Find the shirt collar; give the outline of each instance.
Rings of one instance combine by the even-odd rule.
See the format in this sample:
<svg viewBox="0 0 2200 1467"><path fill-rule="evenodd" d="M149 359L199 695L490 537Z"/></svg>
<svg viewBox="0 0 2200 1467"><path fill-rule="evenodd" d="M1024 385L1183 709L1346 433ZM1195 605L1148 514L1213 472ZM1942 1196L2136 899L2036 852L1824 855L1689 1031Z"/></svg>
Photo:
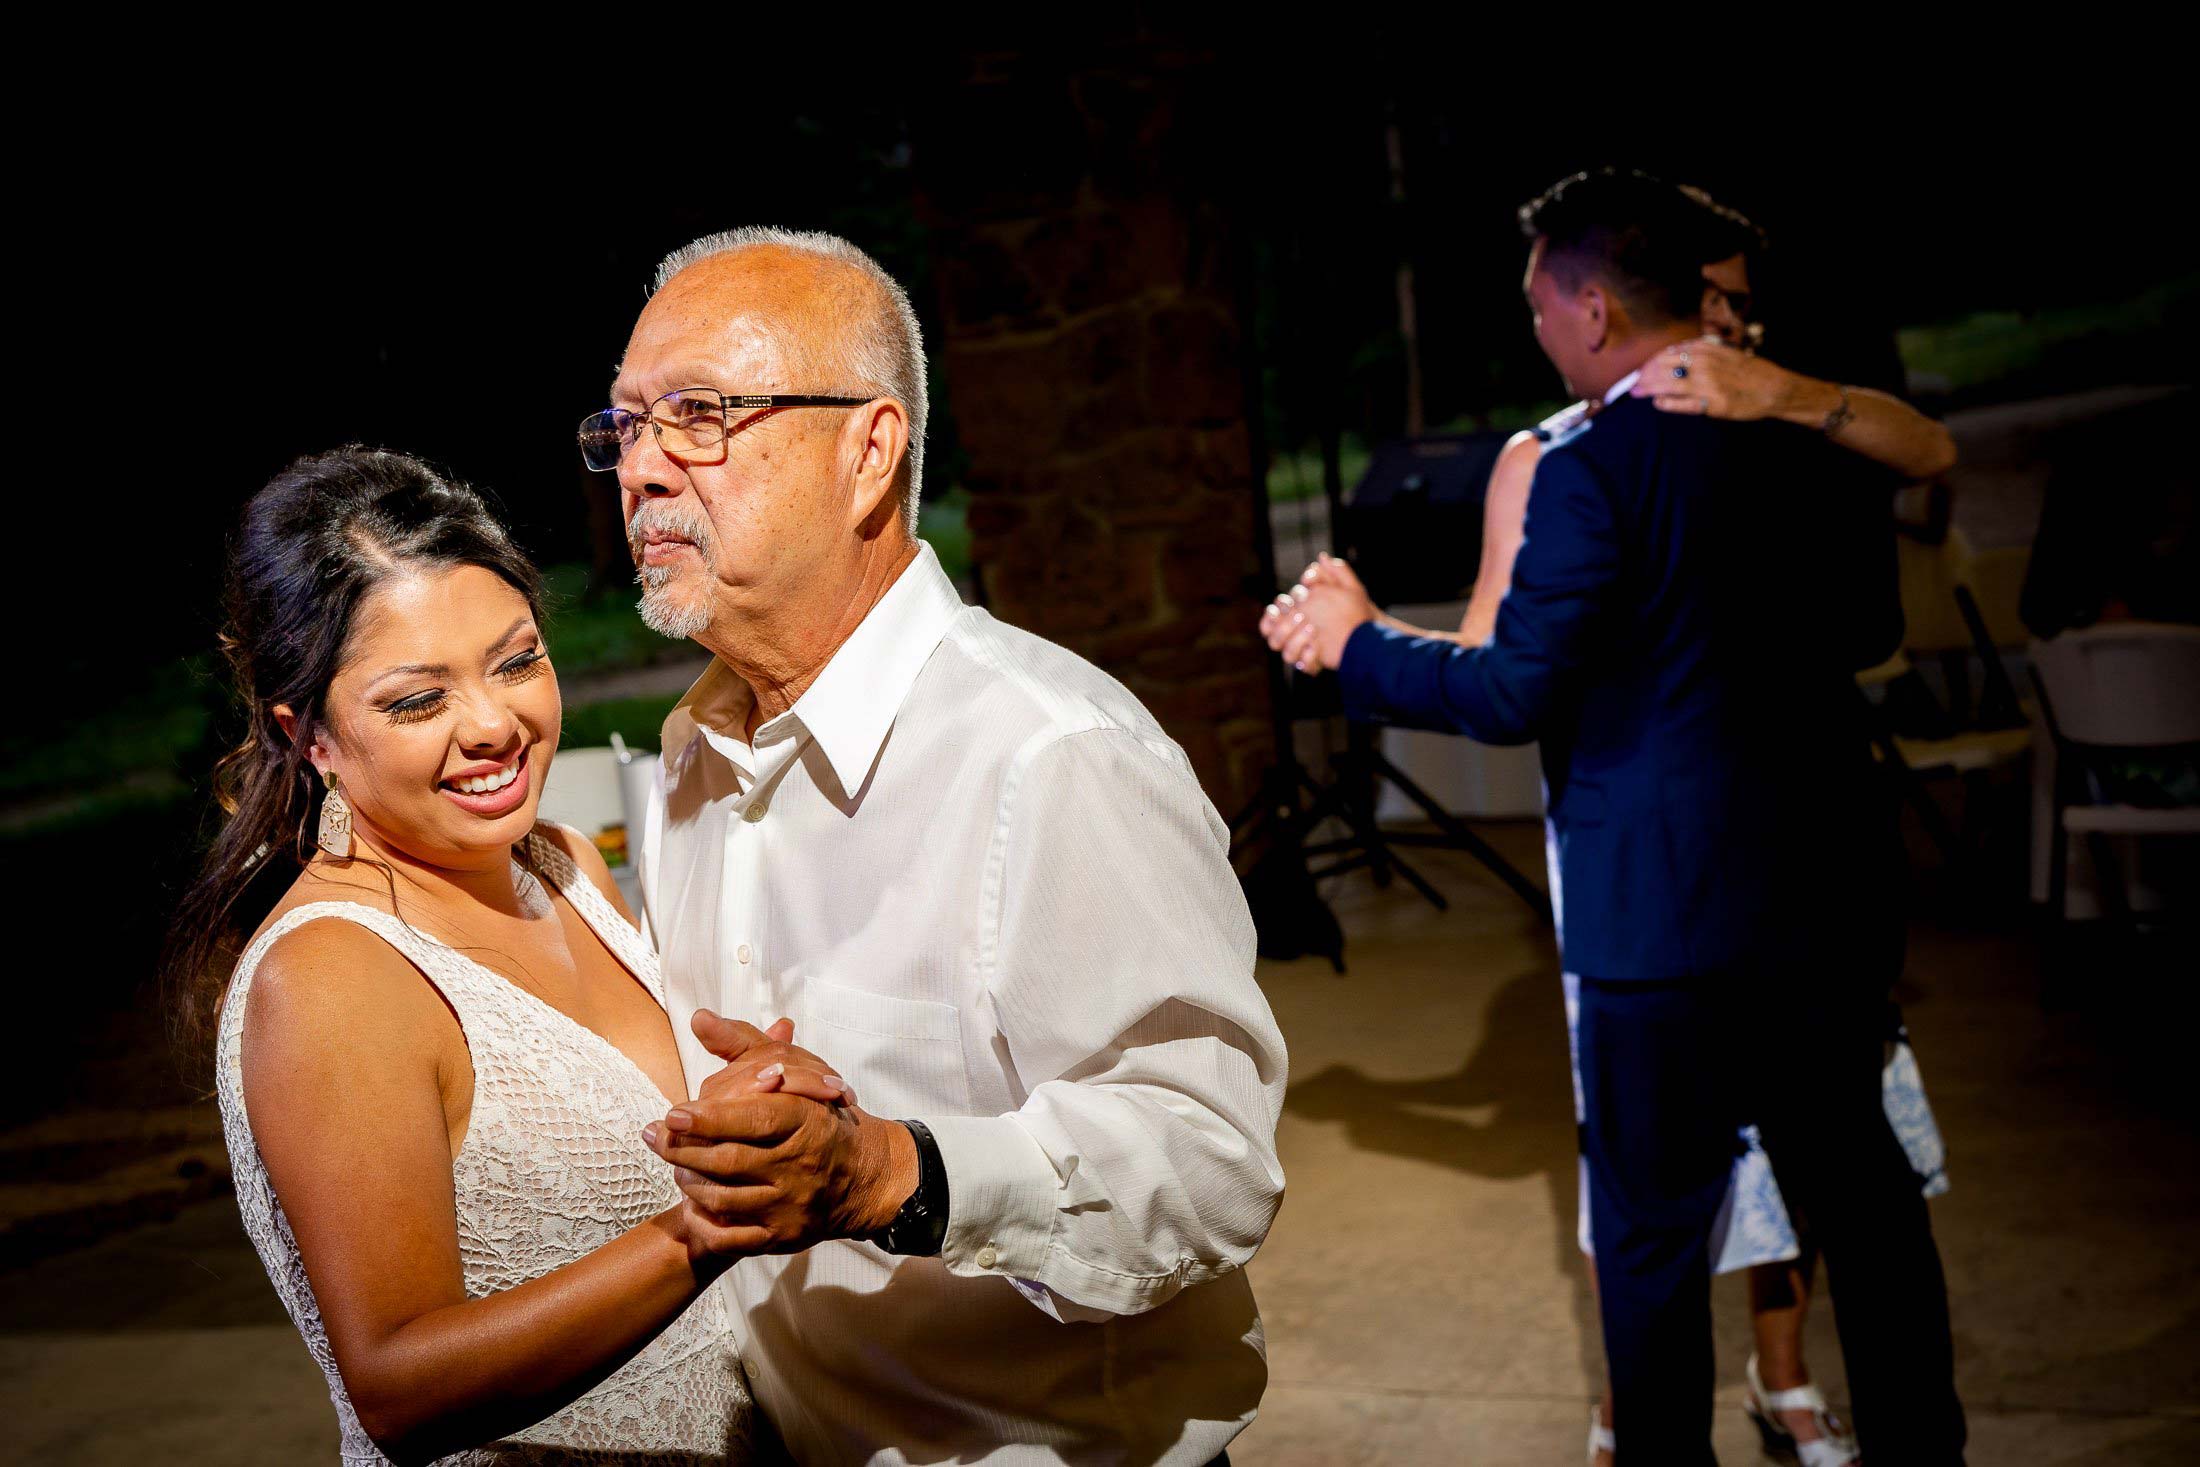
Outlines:
<svg viewBox="0 0 2200 1467"><path fill-rule="evenodd" d="M1626 375L1608 389L1602 400L1604 405L1609 405L1630 391L1641 376L1641 368Z"/></svg>
<svg viewBox="0 0 2200 1467"><path fill-rule="evenodd" d="M847 795L860 789L904 700L950 624L965 608L930 545L920 541L917 555L832 656L809 689L782 718L795 720L817 742ZM716 658L665 720L662 747L669 760L704 730L729 730L737 740L753 696L745 683ZM781 720L776 718L757 731L761 742Z"/></svg>

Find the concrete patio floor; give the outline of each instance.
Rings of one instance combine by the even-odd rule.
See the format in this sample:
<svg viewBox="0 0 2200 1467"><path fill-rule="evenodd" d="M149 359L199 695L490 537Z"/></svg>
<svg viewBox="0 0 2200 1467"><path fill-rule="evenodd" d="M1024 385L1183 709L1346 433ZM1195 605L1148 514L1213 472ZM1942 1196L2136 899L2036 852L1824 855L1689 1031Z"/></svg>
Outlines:
<svg viewBox="0 0 2200 1467"><path fill-rule="evenodd" d="M1292 1084L1280 1135L1290 1195L1252 1274L1267 1325L1273 1376L1260 1419L1232 1452L1243 1467L1354 1463L1576 1463L1601 1366L1587 1281L1572 1242L1576 1166L1561 1010L1549 934L1464 858L1428 852L1422 864L1454 902L1440 914L1399 885L1378 893L1364 875L1338 882L1333 901L1350 937L1344 978L1318 959L1261 968L1291 1047ZM2140 997L2051 1014L2040 1008L2035 956L2022 935L1919 923L1911 950L1908 1017L1950 1151L1953 1192L1933 1205L1953 1297L1957 1355L1977 1465L2200 1462L2200 1269L2191 1246L2200 1209L2200 1157L2190 1081L2171 1066L2190 1027L2160 1023ZM0 1457L32 1463L295 1463L333 1460L335 1429L322 1383L279 1309L225 1197L186 1205L175 1218L0 1274ZM1748 1326L1740 1279L1716 1291L1721 1386L1717 1446L1729 1465L1760 1460L1737 1400ZM1809 1358L1831 1396L1845 1395L1830 1309L1812 1313ZM1488 833L1526 869L1541 859L1534 825L1492 825Z"/></svg>

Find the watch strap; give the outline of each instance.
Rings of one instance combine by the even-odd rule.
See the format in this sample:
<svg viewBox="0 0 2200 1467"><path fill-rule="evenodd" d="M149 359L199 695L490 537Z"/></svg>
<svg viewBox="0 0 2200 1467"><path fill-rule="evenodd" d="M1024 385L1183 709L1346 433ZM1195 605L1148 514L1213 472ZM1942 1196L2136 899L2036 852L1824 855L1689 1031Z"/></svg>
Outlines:
<svg viewBox="0 0 2200 1467"><path fill-rule="evenodd" d="M948 1222L948 1183L938 1144L927 1126L916 1120L897 1121L909 1131L915 1146L919 1176L917 1185L889 1226L871 1236L870 1241L886 1252L904 1256L936 1257L943 1248Z"/></svg>

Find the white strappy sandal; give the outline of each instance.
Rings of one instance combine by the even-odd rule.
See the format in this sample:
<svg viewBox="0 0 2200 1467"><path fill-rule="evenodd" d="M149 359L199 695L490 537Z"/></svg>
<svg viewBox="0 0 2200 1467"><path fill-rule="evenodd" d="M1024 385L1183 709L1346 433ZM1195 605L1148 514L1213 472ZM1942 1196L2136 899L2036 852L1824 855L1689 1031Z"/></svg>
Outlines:
<svg viewBox="0 0 2200 1467"><path fill-rule="evenodd" d="M1593 1465L1601 1453L1612 1453L1616 1456L1616 1440L1613 1429L1603 1423L1600 1404L1592 1404L1590 1414L1587 1447L1587 1460Z"/></svg>
<svg viewBox="0 0 2200 1467"><path fill-rule="evenodd" d="M1758 1429L1767 1456L1804 1467L1853 1467L1861 1461L1855 1438L1844 1432L1815 1383L1771 1393L1763 1388L1754 1352L1746 1363L1747 1387L1744 1402L1745 1410ZM1822 1435L1818 1441L1799 1441L1781 1422L1777 1413L1792 1410L1810 1410Z"/></svg>

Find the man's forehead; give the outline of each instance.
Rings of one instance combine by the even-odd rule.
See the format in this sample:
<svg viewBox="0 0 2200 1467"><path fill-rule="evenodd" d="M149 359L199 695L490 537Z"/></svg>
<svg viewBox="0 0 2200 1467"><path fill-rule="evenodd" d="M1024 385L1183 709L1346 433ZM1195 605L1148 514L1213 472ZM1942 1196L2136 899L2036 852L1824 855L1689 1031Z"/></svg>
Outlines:
<svg viewBox="0 0 2200 1467"><path fill-rule="evenodd" d="M614 394L649 399L680 387L711 386L730 392L785 390L784 353L775 326L758 312L741 310L727 316L691 309L660 314L646 308L617 370Z"/></svg>

